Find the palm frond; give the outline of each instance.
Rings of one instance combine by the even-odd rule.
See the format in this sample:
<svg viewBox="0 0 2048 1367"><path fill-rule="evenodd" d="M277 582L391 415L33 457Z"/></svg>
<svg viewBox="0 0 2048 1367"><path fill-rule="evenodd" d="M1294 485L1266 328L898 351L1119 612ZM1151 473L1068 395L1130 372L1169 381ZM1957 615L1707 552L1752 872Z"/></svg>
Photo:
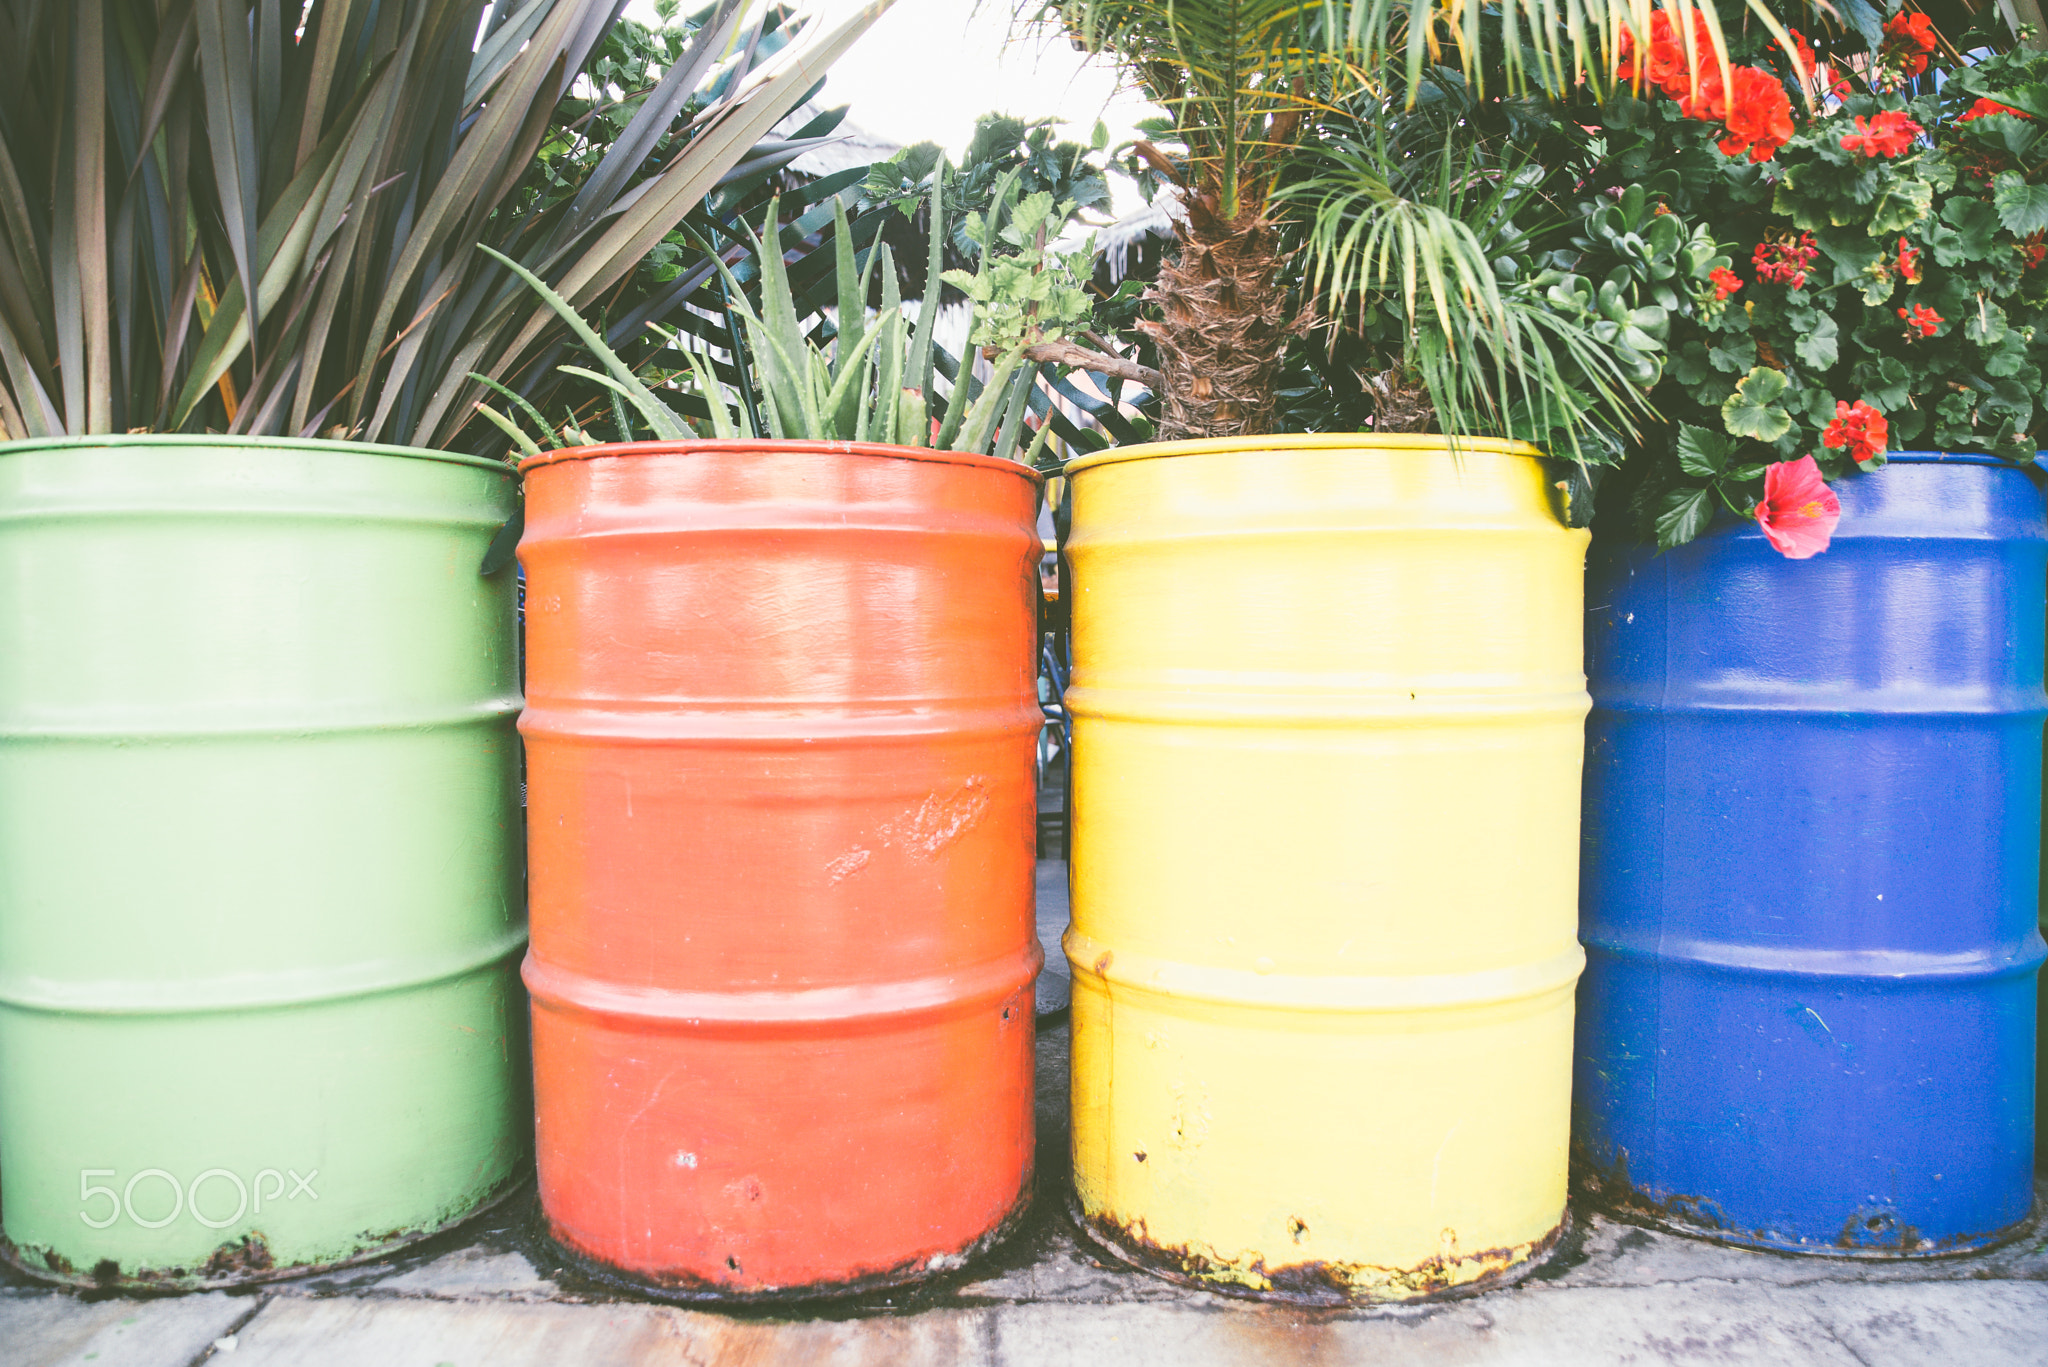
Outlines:
<svg viewBox="0 0 2048 1367"><path fill-rule="evenodd" d="M1629 382L1622 361L1581 322L1558 313L1524 291L1502 289L1495 261L1514 254L1528 239L1529 220L1546 212L1541 173L1518 154L1491 160L1470 138L1440 137L1424 155L1403 151L1388 122L1369 119L1373 136L1333 139L1323 148L1316 173L1281 189L1280 200L1305 204L1309 288L1325 302L1332 326L1363 326L1367 309L1389 310L1397 336L1389 348L1428 395L1438 430L1454 435L1491 434L1545 438L1561 430L1576 449L1583 420L1631 432L1648 410L1642 391Z"/></svg>

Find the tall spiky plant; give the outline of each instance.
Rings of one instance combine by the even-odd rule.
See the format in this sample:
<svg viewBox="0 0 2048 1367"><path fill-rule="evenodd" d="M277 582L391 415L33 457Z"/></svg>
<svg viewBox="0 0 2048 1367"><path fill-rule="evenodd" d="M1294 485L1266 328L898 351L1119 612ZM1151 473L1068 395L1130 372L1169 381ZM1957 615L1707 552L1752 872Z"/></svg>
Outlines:
<svg viewBox="0 0 2048 1367"><path fill-rule="evenodd" d="M806 336L785 261L764 242L779 242L779 201L771 204L759 238L749 234L763 273L759 312L742 300L740 283L719 263L750 342L753 374L739 383L760 396L760 420L744 401L736 418L709 358L690 348L681 351L713 438L858 441L986 454L1035 464L1053 430L1049 420L1028 431L1038 368L1026 361L1027 340L1040 330L1005 327L999 315L1023 296L1066 295L1084 313L1079 290L1064 282L1070 262L1048 262L1038 250L998 259L1005 225L1017 246L1056 212L1044 193L1011 205L1007 193L1018 174L1012 171L997 188L990 216L969 217L983 253L978 273L946 272L975 299L976 335L988 327L1008 335L977 394L966 365L959 370L951 397L942 407L934 402L936 296L947 236L943 162L931 197L927 276L932 288L914 328L905 320L891 247L880 243L859 268L843 204L833 203L838 330L830 355ZM603 372L564 366L569 373L595 383L635 410L657 440L683 440L699 434L684 414L646 384L566 301L508 258L498 257L540 296L600 363ZM477 409L529 456L555 440L547 420L521 397L494 384L517 407L509 414L480 403ZM1013 277L1008 293L988 287L1007 270L1042 276L1045 289ZM883 309L870 319L864 302L879 275ZM521 416L538 429L539 439L526 433Z"/></svg>
<svg viewBox="0 0 2048 1367"><path fill-rule="evenodd" d="M558 104L623 5L605 0L0 0L0 424L15 438L134 430L314 434L442 447L472 418L479 380L507 375L559 323L516 277L473 245L486 238L585 306L622 276L740 162L891 0L818 23L757 69L748 69L762 30L787 16L768 0L716 0L610 152L571 199L525 221L492 212L518 186ZM693 109L691 137L651 179L640 174L650 149Z"/></svg>

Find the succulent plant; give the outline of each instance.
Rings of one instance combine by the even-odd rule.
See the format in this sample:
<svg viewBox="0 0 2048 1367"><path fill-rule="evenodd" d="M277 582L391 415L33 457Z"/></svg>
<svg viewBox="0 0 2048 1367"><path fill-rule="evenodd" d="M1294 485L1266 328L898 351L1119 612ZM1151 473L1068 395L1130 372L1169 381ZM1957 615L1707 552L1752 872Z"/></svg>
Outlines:
<svg viewBox="0 0 2048 1367"><path fill-rule="evenodd" d="M942 194L935 190L931 201L928 279L935 283L913 327L903 309L891 247L880 243L860 268L842 204L834 205L838 329L828 351L805 332L782 255L761 245L779 241L779 202L771 205L761 233L751 244L762 269L759 310L747 304L737 281L727 277L732 307L742 323L749 355L741 359L759 403L735 402L704 353L676 343L707 417L699 426L664 400L557 293L509 258L499 257L555 310L603 367L603 373L566 365L563 370L611 389L660 440L760 438L861 441L979 453L1033 463L1051 433L1043 421L1025 449L1036 367L1025 351L1046 332L1020 323L1037 305L1047 305L1046 320L1067 327L1085 319L1085 305L1077 312L1071 259L1045 250L1045 227L1060 217L1046 194L1010 201L1007 181L994 197L988 221L969 225L985 248L977 275L941 271L946 233ZM964 364L948 402L935 395L937 281L958 276L976 306L973 337L996 341L985 350L992 370L977 390ZM479 402L477 409L528 454L557 441L544 415L501 386L492 386L541 431L537 441L516 418ZM879 273L882 307L870 318L864 302ZM1019 250L1001 257L995 248L1007 242Z"/></svg>

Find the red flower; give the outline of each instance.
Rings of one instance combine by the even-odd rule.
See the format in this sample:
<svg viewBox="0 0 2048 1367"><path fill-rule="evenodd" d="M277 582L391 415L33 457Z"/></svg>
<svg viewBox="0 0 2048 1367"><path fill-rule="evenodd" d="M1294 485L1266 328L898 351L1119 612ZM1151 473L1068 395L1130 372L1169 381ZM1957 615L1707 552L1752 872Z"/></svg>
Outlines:
<svg viewBox="0 0 2048 1367"><path fill-rule="evenodd" d="M1642 52L1632 29L1621 28L1617 77L1646 83L1676 101L1685 117L1726 124L1726 133L1718 145L1730 157L1747 152L1753 162L1765 162L1793 135L1791 103L1779 78L1761 67L1731 68L1724 84L1721 65L1714 55L1712 34L1703 10L1695 7L1692 13L1693 39L1690 55L1667 11L1660 9L1651 15L1647 52ZM1801 38L1802 76L1812 68L1812 51ZM1726 85L1733 85L1732 99Z"/></svg>
<svg viewBox="0 0 2048 1367"><path fill-rule="evenodd" d="M2030 235L2017 245L2025 260L2024 270L2031 270L2041 265L2044 258L2048 258L2048 244L2044 244L2044 232L2037 232Z"/></svg>
<svg viewBox="0 0 2048 1367"><path fill-rule="evenodd" d="M1845 449L1859 464L1884 453L1888 437L1888 425L1881 412L1860 400L1853 404L1837 401L1836 417L1823 432L1822 444L1829 449Z"/></svg>
<svg viewBox="0 0 2048 1367"><path fill-rule="evenodd" d="M1676 31L1668 11L1660 9L1651 15L1647 57L1638 66L1636 35L1626 24L1621 28L1617 74L1620 79L1645 82L1674 99L1684 98L1692 88L1692 63L1697 61L1702 80L1710 69L1718 71L1711 34L1702 9L1692 8L1693 54L1689 60L1683 38Z"/></svg>
<svg viewBox="0 0 2048 1367"><path fill-rule="evenodd" d="M1695 23L1694 56L1689 60L1683 43L1672 34L1668 15L1660 11L1653 19L1651 48L1645 75L1649 82L1672 98L1679 98L1691 89L1692 81L1692 63L1696 60L1702 77L1717 65L1711 44L1697 41L1705 36L1699 23ZM1662 22L1663 33L1658 32L1658 20Z"/></svg>
<svg viewBox="0 0 2048 1367"><path fill-rule="evenodd" d="M1742 287L1742 281L1733 271L1726 268L1716 267L1711 271L1710 279L1715 288L1715 297L1717 301L1724 300Z"/></svg>
<svg viewBox="0 0 2048 1367"><path fill-rule="evenodd" d="M1765 495L1754 511L1763 533L1773 547L1789 559L1804 559L1826 550L1840 518L1840 501L1822 479L1815 459L1810 454L1793 461L1773 463L1765 472Z"/></svg>
<svg viewBox="0 0 2048 1367"><path fill-rule="evenodd" d="M1637 54L1638 42L1631 26L1624 24L1619 29L1616 76L1618 80L1636 81L1641 75L1638 70ZM1652 15L1651 28L1653 46L1658 30L1658 20L1664 17L1661 11ZM1668 19L1664 19L1664 27L1668 32Z"/></svg>
<svg viewBox="0 0 2048 1367"><path fill-rule="evenodd" d="M1718 69L1703 69L1697 87L1689 90L1681 86L1676 93L1666 89L1678 103L1681 112L1685 117L1707 122L1723 120L1727 113L1727 103L1724 86Z"/></svg>
<svg viewBox="0 0 2048 1367"><path fill-rule="evenodd" d="M1728 104L1725 119L1728 134L1718 145L1723 153L1732 156L1748 150L1751 161L1757 164L1767 160L1794 135L1790 101L1781 82L1769 72L1755 67L1740 67L1733 69L1734 93Z"/></svg>
<svg viewBox="0 0 2048 1367"><path fill-rule="evenodd" d="M1752 253L1752 262L1760 281L1786 284L1791 289L1802 288L1807 278L1807 272L1820 253L1812 233L1800 233L1796 240L1788 232L1759 243Z"/></svg>
<svg viewBox="0 0 2048 1367"><path fill-rule="evenodd" d="M1789 36L1793 39L1796 50L1797 77L1802 83L1811 78L1816 70L1816 58L1814 50L1802 33L1795 29L1788 29Z"/></svg>
<svg viewBox="0 0 2048 1367"><path fill-rule="evenodd" d="M1886 23L1878 61L1894 68L1904 77L1919 76L1927 67L1928 57L1935 49L1937 42L1930 19L1924 14L1902 12Z"/></svg>
<svg viewBox="0 0 2048 1367"><path fill-rule="evenodd" d="M1906 337L1910 340L1916 331L1923 337L1930 337L1934 335L1939 325L1944 321L1938 313L1924 306L1914 305L1910 311L1904 307L1897 309L1897 314L1906 324Z"/></svg>
<svg viewBox="0 0 2048 1367"><path fill-rule="evenodd" d="M1968 111L1958 118L1958 122L1968 122L1978 118L1996 114L2003 114L2030 120L2030 115L2006 105L1988 99L1978 98Z"/></svg>
<svg viewBox="0 0 2048 1367"><path fill-rule="evenodd" d="M1911 284L1919 284L1923 280L1919 264L1920 253L1912 247L1903 235L1898 241L1897 268L1901 277Z"/></svg>
<svg viewBox="0 0 2048 1367"><path fill-rule="evenodd" d="M1959 149L1960 153L1959 175L1988 187L1998 173L2009 168L2010 162L2001 152L1983 150L1964 146Z"/></svg>
<svg viewBox="0 0 2048 1367"><path fill-rule="evenodd" d="M1885 110L1867 119L1863 116L1855 116L1856 132L1842 137L1841 144L1845 150L1862 153L1868 157L1897 157L1910 150L1914 141L1925 130L1902 111Z"/></svg>

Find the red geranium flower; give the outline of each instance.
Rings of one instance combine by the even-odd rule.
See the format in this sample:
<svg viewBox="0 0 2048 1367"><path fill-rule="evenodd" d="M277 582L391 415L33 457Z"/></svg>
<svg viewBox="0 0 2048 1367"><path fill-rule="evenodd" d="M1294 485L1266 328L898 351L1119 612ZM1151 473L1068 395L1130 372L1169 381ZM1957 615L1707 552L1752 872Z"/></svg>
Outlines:
<svg viewBox="0 0 2048 1367"><path fill-rule="evenodd" d="M1728 135L1717 144L1723 153L1732 156L1747 150L1752 162L1760 163L1767 160L1793 136L1790 100L1781 82L1767 71L1752 66L1733 69L1734 93L1728 104L1725 119Z"/></svg>
<svg viewBox="0 0 2048 1367"><path fill-rule="evenodd" d="M1724 300L1742 287L1742 281L1733 271L1726 268L1716 267L1710 272L1710 279L1715 288L1715 297L1717 301Z"/></svg>
<svg viewBox="0 0 2048 1367"><path fill-rule="evenodd" d="M2048 243L2044 243L2044 232L2034 232L2017 245L2025 260L2024 270L2031 270L2041 265L2048 256Z"/></svg>
<svg viewBox="0 0 2048 1367"><path fill-rule="evenodd" d="M1793 289L1802 288L1807 278L1807 272L1820 253L1812 233L1801 232L1796 239L1787 232L1757 244L1752 255L1752 262L1760 281L1782 283Z"/></svg>
<svg viewBox="0 0 2048 1367"><path fill-rule="evenodd" d="M1888 424L1880 412L1863 401L1852 403L1837 401L1836 417L1823 432L1822 444L1829 449L1845 449L1859 464L1884 453L1888 439Z"/></svg>
<svg viewBox="0 0 2048 1367"><path fill-rule="evenodd" d="M1940 324L1944 321L1937 312L1924 306L1914 305L1910 311L1904 307L1897 309L1897 314L1906 324L1906 337L1910 340L1916 331L1923 337L1933 336Z"/></svg>
<svg viewBox="0 0 2048 1367"><path fill-rule="evenodd" d="M1988 99L1978 98L1968 111L1958 118L1958 122L1968 122L1978 118L1996 114L2005 114L2024 119L2031 119L2030 115L2006 105Z"/></svg>
<svg viewBox="0 0 2048 1367"><path fill-rule="evenodd" d="M1724 84L1721 65L1714 55L1712 37L1703 9L1694 8L1692 13L1693 41L1690 55L1667 11L1660 9L1650 16L1648 49L1643 52L1632 29L1622 27L1617 77L1644 82L1677 101L1687 118L1726 123L1726 133L1718 145L1730 157L1747 152L1753 162L1767 161L1793 134L1791 106L1779 77L1760 67L1731 68ZM1802 77L1812 69L1813 54L1802 38ZM1733 84L1732 99L1726 86Z"/></svg>
<svg viewBox="0 0 2048 1367"><path fill-rule="evenodd" d="M1814 50L1802 33L1796 29L1787 30L1794 43L1796 51L1797 76L1802 83L1811 78L1816 70L1816 58Z"/></svg>
<svg viewBox="0 0 2048 1367"><path fill-rule="evenodd" d="M1908 77L1918 76L1927 69L1928 55L1935 50L1937 42L1930 19L1925 14L1901 13L1886 23L1879 55L1880 62L1893 66L1902 75Z"/></svg>
<svg viewBox="0 0 2048 1367"><path fill-rule="evenodd" d="M1634 81L1644 74L1638 71L1637 53L1638 43L1634 30L1626 24L1620 27L1617 51L1616 78L1622 80ZM1653 14L1651 20L1651 31L1653 48L1660 31L1668 33L1669 27L1668 18L1660 11Z"/></svg>
<svg viewBox="0 0 2048 1367"><path fill-rule="evenodd" d="M1794 461L1773 463L1765 472L1765 495L1754 511L1763 533L1773 547L1789 559L1804 559L1826 550L1840 518L1840 501L1822 479L1816 460L1809 454Z"/></svg>
<svg viewBox="0 0 2048 1367"><path fill-rule="evenodd" d="M1723 120L1728 112L1725 89L1718 69L1702 70L1696 90L1688 90L1682 87L1674 93L1669 91L1677 101L1682 114L1689 118L1710 122Z"/></svg>
<svg viewBox="0 0 2048 1367"><path fill-rule="evenodd" d="M1653 17L1651 47L1646 73L1649 82L1673 98L1678 98L1690 89L1692 82L1692 62L1696 60L1703 74L1717 65L1711 42L1699 41L1707 37L1696 10L1694 56L1689 60L1683 43L1674 32L1668 14L1661 11Z"/></svg>
<svg viewBox="0 0 2048 1367"><path fill-rule="evenodd" d="M1617 74L1620 79L1641 80L1675 99L1686 97L1692 86L1692 62L1697 61L1703 79L1708 70L1718 70L1710 31L1702 9L1692 9L1693 55L1689 61L1683 38L1677 32L1668 11L1660 9L1651 15L1646 57L1638 68L1636 34L1625 25L1621 30Z"/></svg>
<svg viewBox="0 0 2048 1367"><path fill-rule="evenodd" d="M1898 241L1897 268L1902 278L1910 284L1919 284L1923 280L1919 264L1920 253L1912 247L1903 235Z"/></svg>
<svg viewBox="0 0 2048 1367"><path fill-rule="evenodd" d="M1925 130L1902 111L1885 110L1869 118L1855 116L1856 132L1842 137L1841 144L1845 150L1862 153L1868 157L1897 157L1911 149L1914 141Z"/></svg>

